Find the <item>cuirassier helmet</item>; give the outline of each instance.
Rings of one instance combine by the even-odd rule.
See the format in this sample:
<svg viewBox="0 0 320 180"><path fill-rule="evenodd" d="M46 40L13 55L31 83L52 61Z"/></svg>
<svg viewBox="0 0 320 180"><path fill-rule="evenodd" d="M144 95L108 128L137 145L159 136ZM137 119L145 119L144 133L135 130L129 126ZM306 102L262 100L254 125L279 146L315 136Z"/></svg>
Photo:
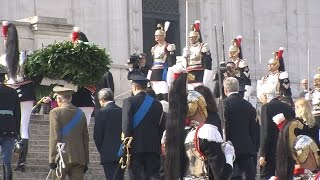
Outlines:
<svg viewBox="0 0 320 180"><path fill-rule="evenodd" d="M161 36L165 36L166 34L164 30L162 25L160 24L157 25L157 30L155 31L155 35Z"/></svg>
<svg viewBox="0 0 320 180"><path fill-rule="evenodd" d="M200 30L200 22L201 21L197 20L195 22L191 27L191 31L189 33L189 38L192 37L197 37L197 41L200 41L200 35L201 37Z"/></svg>
<svg viewBox="0 0 320 180"><path fill-rule="evenodd" d="M320 79L320 74L319 73L314 76L314 81L316 79ZM320 70L320 67L318 67L318 70Z"/></svg>
<svg viewBox="0 0 320 180"><path fill-rule="evenodd" d="M268 64L272 64L276 66L277 66L279 71L285 71L285 69L283 57L284 47L280 47L279 50L273 53L274 57L269 60L268 63Z"/></svg>
<svg viewBox="0 0 320 180"><path fill-rule="evenodd" d="M83 32L81 32L79 27L74 27L72 32L71 35L71 39L73 43L84 42L89 42L87 37L86 36Z"/></svg>
<svg viewBox="0 0 320 180"><path fill-rule="evenodd" d="M206 119L208 115L206 107L207 106L206 102L204 98L199 92L195 91L189 91L188 94L187 98L188 100L188 106L189 108L187 116L190 117L194 116L198 110L201 110L204 114L204 115Z"/></svg>
<svg viewBox="0 0 320 180"><path fill-rule="evenodd" d="M320 165L320 161L318 153L319 153L319 149L317 145L313 139L305 135L299 135L295 141L293 145L294 155L296 156L296 160L298 164L302 165L308 163L308 161L316 160L315 161L316 165L319 169ZM312 170L314 169L310 169L308 170Z"/></svg>
<svg viewBox="0 0 320 180"><path fill-rule="evenodd" d="M239 54L239 58L242 59L241 46L242 37L243 36L239 35L231 41L231 44L229 48L229 52L237 52L234 54Z"/></svg>
<svg viewBox="0 0 320 180"><path fill-rule="evenodd" d="M162 24L158 24L157 26L157 30L155 31L155 35L162 36L166 37L166 33L170 25L170 23L171 22L167 21L164 23L164 27Z"/></svg>

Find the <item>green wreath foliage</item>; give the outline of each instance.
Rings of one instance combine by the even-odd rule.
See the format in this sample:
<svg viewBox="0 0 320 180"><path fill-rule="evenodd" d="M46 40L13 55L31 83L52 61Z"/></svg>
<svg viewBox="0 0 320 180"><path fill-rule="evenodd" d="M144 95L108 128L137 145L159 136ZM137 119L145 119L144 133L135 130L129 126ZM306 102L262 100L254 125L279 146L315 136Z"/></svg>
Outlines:
<svg viewBox="0 0 320 180"><path fill-rule="evenodd" d="M92 85L99 81L103 75L109 68L112 62L108 53L106 53L105 49L100 49L97 45L85 43L82 42L75 45L72 44L72 42L62 42L60 43L55 43L47 46L47 47L37 50L32 54L27 57L27 61L25 62L24 67L26 77L35 81L40 80L44 77L52 79L62 79L74 84L80 86Z"/></svg>

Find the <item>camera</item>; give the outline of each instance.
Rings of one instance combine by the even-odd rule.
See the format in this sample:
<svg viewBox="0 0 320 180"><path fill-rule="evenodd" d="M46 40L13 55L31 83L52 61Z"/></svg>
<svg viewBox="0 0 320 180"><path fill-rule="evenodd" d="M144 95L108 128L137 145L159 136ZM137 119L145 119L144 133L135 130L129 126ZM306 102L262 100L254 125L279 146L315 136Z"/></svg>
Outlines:
<svg viewBox="0 0 320 180"><path fill-rule="evenodd" d="M140 69L139 68L139 66L140 58L138 54L134 54L132 55L131 55L127 62L128 66L132 68L134 70Z"/></svg>
<svg viewBox="0 0 320 180"><path fill-rule="evenodd" d="M225 63L224 61L222 62L221 62L218 68L218 72L219 71L222 73L224 73L228 71L231 71L233 69L229 66L226 65L229 63Z"/></svg>
<svg viewBox="0 0 320 180"><path fill-rule="evenodd" d="M129 80L133 80L135 79L137 75L141 75L145 76L144 75L141 71L139 66L140 64L140 56L138 54L135 54L131 55L127 62L127 64L129 68L127 69L128 71L127 79Z"/></svg>
<svg viewBox="0 0 320 180"><path fill-rule="evenodd" d="M221 75L221 77L223 77L223 73L230 72L232 71L232 68L229 66L226 65L229 63L225 63L223 60L223 63L222 61L216 71L216 74L214 76L214 81L217 80L218 80L218 73L222 74Z"/></svg>

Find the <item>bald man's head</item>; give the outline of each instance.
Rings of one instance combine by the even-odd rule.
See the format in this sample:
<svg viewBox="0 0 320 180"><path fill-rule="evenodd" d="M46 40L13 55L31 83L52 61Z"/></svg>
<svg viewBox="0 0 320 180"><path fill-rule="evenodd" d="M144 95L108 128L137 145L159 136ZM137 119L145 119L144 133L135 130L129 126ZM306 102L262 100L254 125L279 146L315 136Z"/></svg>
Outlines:
<svg viewBox="0 0 320 180"><path fill-rule="evenodd" d="M301 85L304 90L308 90L308 80L307 79L303 79L302 81L301 79Z"/></svg>

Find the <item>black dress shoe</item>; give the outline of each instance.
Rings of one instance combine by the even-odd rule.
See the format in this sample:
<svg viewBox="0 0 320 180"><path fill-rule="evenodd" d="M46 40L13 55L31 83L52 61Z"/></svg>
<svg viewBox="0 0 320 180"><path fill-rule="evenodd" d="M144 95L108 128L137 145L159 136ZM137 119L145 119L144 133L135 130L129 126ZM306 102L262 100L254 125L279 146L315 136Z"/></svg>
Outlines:
<svg viewBox="0 0 320 180"><path fill-rule="evenodd" d="M19 164L14 171L18 171L25 172L26 165L23 163L21 164Z"/></svg>

